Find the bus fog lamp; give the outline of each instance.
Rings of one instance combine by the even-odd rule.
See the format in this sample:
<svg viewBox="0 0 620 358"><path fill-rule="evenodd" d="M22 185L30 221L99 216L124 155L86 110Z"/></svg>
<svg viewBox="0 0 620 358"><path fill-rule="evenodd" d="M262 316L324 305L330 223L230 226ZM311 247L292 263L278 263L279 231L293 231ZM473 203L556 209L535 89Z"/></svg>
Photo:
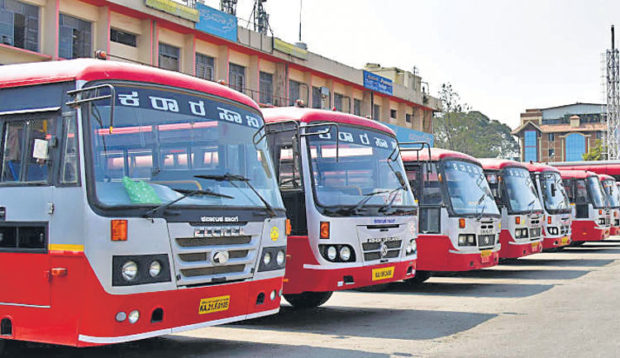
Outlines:
<svg viewBox="0 0 620 358"><path fill-rule="evenodd" d="M134 310L130 312L128 316L128 321L132 324L136 323L139 319L140 315L138 310Z"/></svg>
<svg viewBox="0 0 620 358"><path fill-rule="evenodd" d="M337 251L336 247L332 246L329 246L327 250L327 258L332 261L336 260L337 256Z"/></svg>
<svg viewBox="0 0 620 358"><path fill-rule="evenodd" d="M151 263L149 267L149 273L152 278L156 277L161 273L161 269L162 267L160 262L156 260L152 262Z"/></svg>
<svg viewBox="0 0 620 358"><path fill-rule="evenodd" d="M410 246L411 253L413 253L417 251L417 243L415 239L413 239L410 241L409 248Z"/></svg>
<svg viewBox="0 0 620 358"><path fill-rule="evenodd" d="M268 252L266 252L263 257L263 261L264 265L269 265L269 264L271 261L271 254Z"/></svg>
<svg viewBox="0 0 620 358"><path fill-rule="evenodd" d="M138 274L138 266L136 262L132 261L127 261L122 267L121 273L123 278L127 281L131 281L135 280Z"/></svg>
<svg viewBox="0 0 620 358"><path fill-rule="evenodd" d="M123 322L127 317L126 313L122 311L121 311L116 314L115 318L117 322Z"/></svg>
<svg viewBox="0 0 620 358"><path fill-rule="evenodd" d="M276 296L276 291L274 290L272 290L270 294L270 300L275 300Z"/></svg>
<svg viewBox="0 0 620 358"><path fill-rule="evenodd" d="M279 250L277 253L276 258L276 262L278 266L282 266L284 264L285 260L285 254L283 250Z"/></svg>
<svg viewBox="0 0 620 358"><path fill-rule="evenodd" d="M342 261L349 261L349 260L351 257L351 251L349 247L348 246L344 246L340 248L340 257Z"/></svg>
<svg viewBox="0 0 620 358"><path fill-rule="evenodd" d="M458 237L458 245L461 246L474 246L476 245L475 240L475 235L473 234L460 234Z"/></svg>

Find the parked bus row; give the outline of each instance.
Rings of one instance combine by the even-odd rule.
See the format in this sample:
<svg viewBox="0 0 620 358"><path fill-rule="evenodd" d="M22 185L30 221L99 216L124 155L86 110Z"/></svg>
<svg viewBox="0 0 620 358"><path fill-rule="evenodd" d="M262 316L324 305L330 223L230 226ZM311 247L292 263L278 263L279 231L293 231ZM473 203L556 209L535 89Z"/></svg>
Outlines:
<svg viewBox="0 0 620 358"><path fill-rule="evenodd" d="M124 342L278 313L281 297L297 308L316 307L326 302L335 291L400 281L421 284L435 272L476 270L497 265L501 259L513 259L590 240L602 240L620 226L618 189L613 178L583 171L560 171L552 166L493 159L477 159L462 153L428 147L427 143L398 143L393 131L380 123L348 114L295 107L262 110L249 98L226 87L185 75L144 66L92 60L75 60L0 67L0 320L0 352L7 339L83 347Z"/></svg>

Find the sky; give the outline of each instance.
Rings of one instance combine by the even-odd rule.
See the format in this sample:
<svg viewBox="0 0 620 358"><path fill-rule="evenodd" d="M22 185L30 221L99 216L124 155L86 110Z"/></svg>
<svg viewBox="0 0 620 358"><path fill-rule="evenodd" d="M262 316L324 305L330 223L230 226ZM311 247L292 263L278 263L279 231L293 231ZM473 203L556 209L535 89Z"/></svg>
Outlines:
<svg viewBox="0 0 620 358"><path fill-rule="evenodd" d="M415 65L423 81L428 82L431 94L435 96L442 83L451 83L463 101L473 108L514 128L519 125L519 114L527 108L541 108L578 102L602 103L605 99L602 84L602 53L611 46L610 27L620 16L620 1L532 0L426 0L304 0L302 6L302 38L310 51L357 68L362 68L369 61L388 67L394 66L411 71ZM268 0L263 4L270 16L270 24L275 36L289 42L298 41L300 0ZM254 0L238 0L237 16L242 19L249 19ZM205 0L207 5L219 8L219 0Z"/></svg>

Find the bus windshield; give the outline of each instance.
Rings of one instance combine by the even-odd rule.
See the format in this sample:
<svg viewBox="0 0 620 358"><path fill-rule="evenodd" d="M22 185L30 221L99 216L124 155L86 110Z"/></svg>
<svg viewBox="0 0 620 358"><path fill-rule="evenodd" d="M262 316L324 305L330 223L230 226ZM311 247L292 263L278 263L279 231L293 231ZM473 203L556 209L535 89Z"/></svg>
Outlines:
<svg viewBox="0 0 620 358"><path fill-rule="evenodd" d="M482 215L486 214L499 215L499 211L497 207L493 196L486 179L481 166L469 162L458 160L446 160L443 165L443 169L445 176L444 182L446 186L452 208L455 214L460 215Z"/></svg>
<svg viewBox="0 0 620 358"><path fill-rule="evenodd" d="M535 189L528 170L524 168L514 168L507 168L503 170L503 180L505 192L507 196L508 209L510 213L517 213L541 211L542 209L541 205L537 197Z"/></svg>
<svg viewBox="0 0 620 358"><path fill-rule="evenodd" d="M569 200L567 195L560 175L554 172L545 172L540 177L540 182L545 209L551 213L553 212L569 210L570 208Z"/></svg>
<svg viewBox="0 0 620 358"><path fill-rule="evenodd" d="M251 138L264 121L259 114L249 108L220 98L177 90L136 85L130 86L115 84L115 106L112 125L110 121L110 99L87 104L90 147L90 174L89 185L93 185L98 204L109 207L146 206L150 207L163 205L261 207L266 206L259 197L260 194L272 208L284 208L277 186L271 161L264 141L255 146ZM251 186L255 188L259 195L252 190Z"/></svg>
<svg viewBox="0 0 620 358"><path fill-rule="evenodd" d="M308 147L311 165L312 183L315 196L318 205L334 209L345 207L358 209L374 207L396 209L406 207L410 208L416 206L413 195L406 182L406 176L400 156L394 149L396 145L396 139L385 133L353 126L339 125L339 143L337 148L335 139L336 135L336 127L320 126L310 130L316 133L325 132L329 128L329 133L307 136ZM392 153L393 157L389 158Z"/></svg>
<svg viewBox="0 0 620 358"><path fill-rule="evenodd" d="M604 191L598 178L599 177L591 176L586 179L588 191L592 199L592 203L595 208L602 208L606 206L607 201L605 196Z"/></svg>
<svg viewBox="0 0 620 358"><path fill-rule="evenodd" d="M616 208L620 207L620 202L619 198L620 192L614 180L607 179L607 180L602 181L601 184L602 184L608 199L612 208Z"/></svg>

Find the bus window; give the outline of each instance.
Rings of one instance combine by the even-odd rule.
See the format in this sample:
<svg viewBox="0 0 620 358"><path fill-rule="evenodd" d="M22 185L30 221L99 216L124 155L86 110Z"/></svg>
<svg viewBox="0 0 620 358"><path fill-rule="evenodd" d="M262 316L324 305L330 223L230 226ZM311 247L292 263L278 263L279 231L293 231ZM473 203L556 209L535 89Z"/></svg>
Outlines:
<svg viewBox="0 0 620 358"><path fill-rule="evenodd" d="M47 181L51 165L51 161L48 153L49 145L48 141L51 137L54 126L52 120L44 119L32 120L9 122L6 127L3 146L4 150L4 154L2 166L2 182L43 182Z"/></svg>
<svg viewBox="0 0 620 358"><path fill-rule="evenodd" d="M294 155L291 147L280 146L279 177L279 185L282 190L296 189L301 188L301 181L298 157Z"/></svg>
<svg viewBox="0 0 620 358"><path fill-rule="evenodd" d="M75 117L65 118L64 128L65 132L64 139L64 147L61 170L62 170L61 175L60 182L64 184L74 184L78 183L78 152L76 120Z"/></svg>

